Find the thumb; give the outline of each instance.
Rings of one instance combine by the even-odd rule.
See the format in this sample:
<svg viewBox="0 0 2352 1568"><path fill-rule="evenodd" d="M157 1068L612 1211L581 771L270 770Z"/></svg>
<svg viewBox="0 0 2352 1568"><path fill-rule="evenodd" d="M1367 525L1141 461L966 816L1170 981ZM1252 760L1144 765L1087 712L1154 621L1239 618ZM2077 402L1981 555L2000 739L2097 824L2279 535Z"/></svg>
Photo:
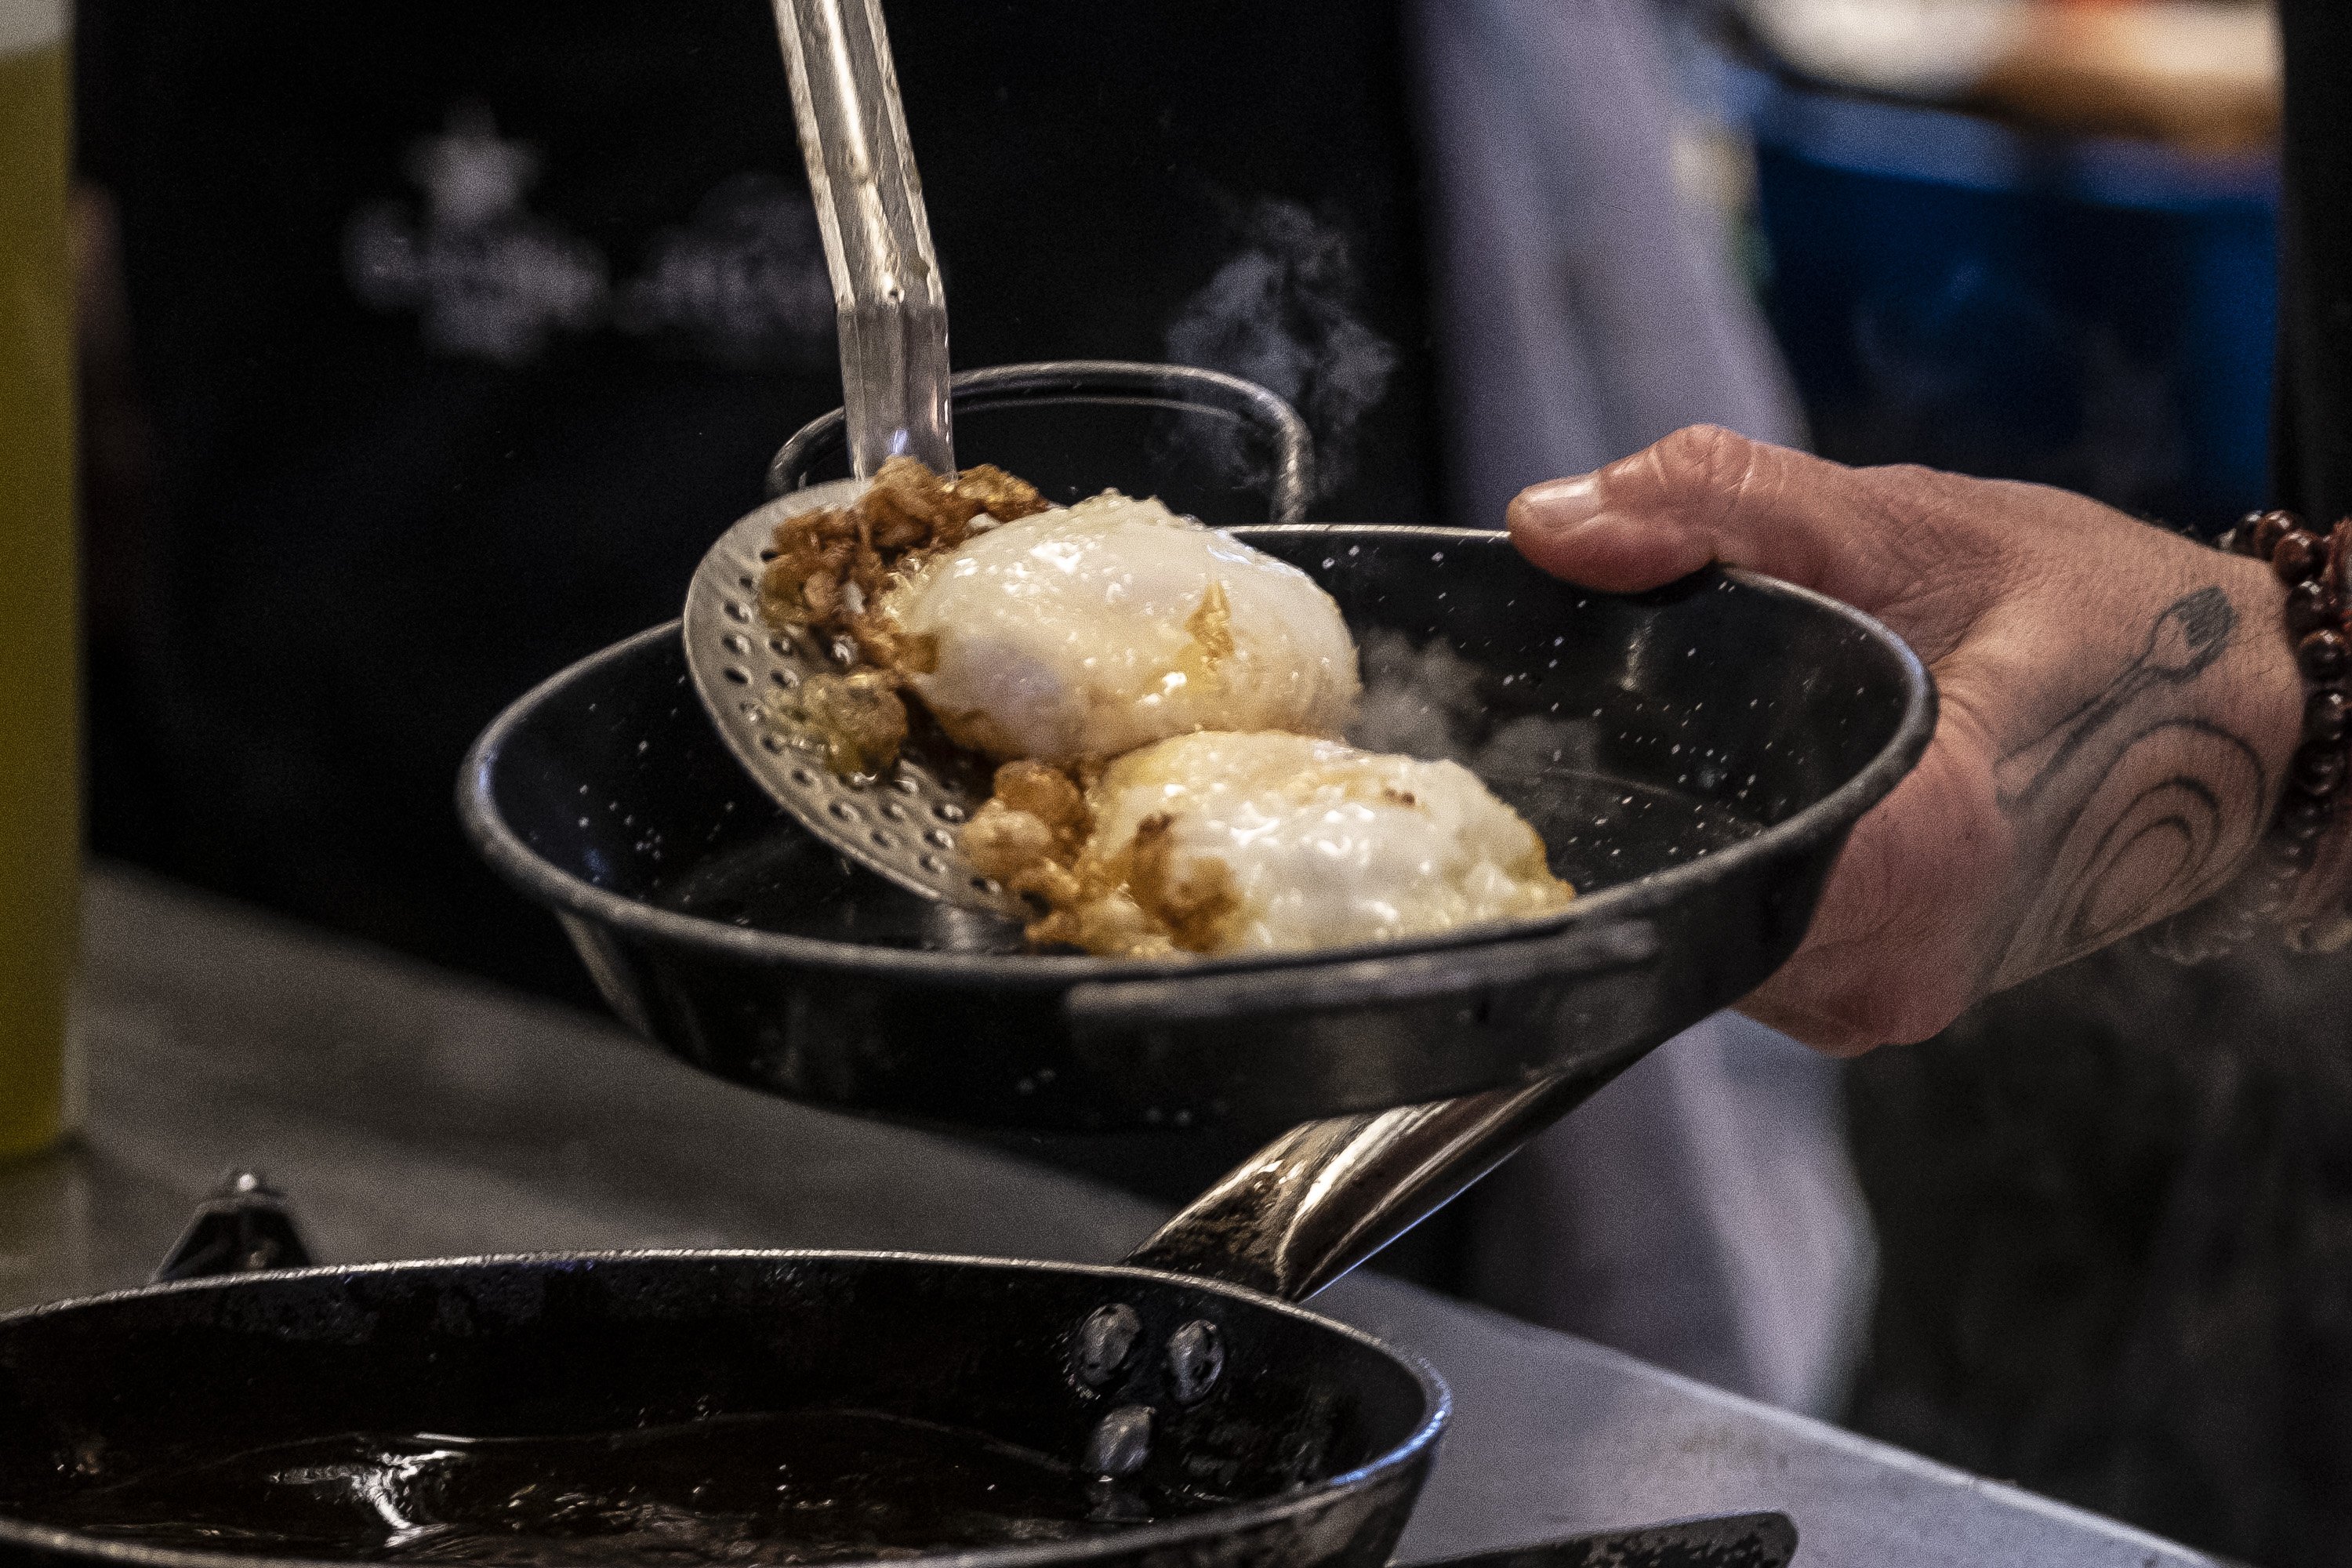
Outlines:
<svg viewBox="0 0 2352 1568"><path fill-rule="evenodd" d="M1660 585L1715 562L1758 571L1871 609L1897 591L1904 575L1888 557L1884 503L1859 474L1843 466L1709 426L1690 426L1594 473L1531 486L1510 503L1507 519L1515 544L1534 564L1556 575L1609 592L1632 592Z"/></svg>

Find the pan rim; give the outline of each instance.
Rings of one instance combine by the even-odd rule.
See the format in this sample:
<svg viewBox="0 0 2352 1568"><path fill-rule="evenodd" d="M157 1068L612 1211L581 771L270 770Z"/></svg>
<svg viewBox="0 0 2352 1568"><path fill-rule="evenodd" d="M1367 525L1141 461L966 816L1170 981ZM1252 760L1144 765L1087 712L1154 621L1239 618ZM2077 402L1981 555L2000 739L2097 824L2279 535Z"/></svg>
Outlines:
<svg viewBox="0 0 2352 1568"><path fill-rule="evenodd" d="M1087 1547L1116 1542L1120 1556L1178 1546L1202 1537L1224 1537L1312 1511L1344 1493L1370 1487L1432 1458L1454 1412L1451 1388L1423 1359L1360 1329L1262 1291L1218 1279L1123 1264L1094 1264L886 1248L649 1247L508 1252L268 1270L148 1284L0 1312L0 1334L25 1322L78 1310L163 1297L252 1287L259 1283L461 1269L636 1262L887 1263L1071 1275L1206 1290L1255 1310L1268 1310L1347 1341L1401 1367L1417 1384L1424 1400L1422 1415L1407 1436L1360 1466L1294 1491L1079 1540L928 1553L888 1561L938 1568L1035 1568L1091 1559ZM0 1544L153 1568L352 1568L366 1559L273 1556L152 1546L92 1536L0 1513ZM845 1565L882 1559L842 1559Z"/></svg>
<svg viewBox="0 0 2352 1568"><path fill-rule="evenodd" d="M1552 914L1484 923L1408 938L1301 951L1213 955L1179 961L1054 954L981 954L869 945L729 925L600 888L538 854L501 816L492 789L495 769L507 740L555 692L602 667L679 633L680 620L664 622L593 653L543 679L503 709L470 746L459 771L457 808L468 839L502 877L554 910L654 942L740 960L913 981L967 983L982 978L999 990L1054 992L1085 982L1177 981L1197 976L1283 972L1542 938L1647 913L1675 900L1687 888L1738 875L1752 865L1801 852L1845 829L1902 781L1933 737L1938 707L1935 685L1915 650L1874 616L1815 590L1739 568L1708 567L1680 581L1708 578L1803 604L1844 621L1895 655L1906 689L1904 707L1888 739L1864 766L1832 791L1782 821L1704 858L1577 898ZM1508 537L1493 531L1413 524L1293 523L1237 526L1236 536L1380 536L1488 547Z"/></svg>

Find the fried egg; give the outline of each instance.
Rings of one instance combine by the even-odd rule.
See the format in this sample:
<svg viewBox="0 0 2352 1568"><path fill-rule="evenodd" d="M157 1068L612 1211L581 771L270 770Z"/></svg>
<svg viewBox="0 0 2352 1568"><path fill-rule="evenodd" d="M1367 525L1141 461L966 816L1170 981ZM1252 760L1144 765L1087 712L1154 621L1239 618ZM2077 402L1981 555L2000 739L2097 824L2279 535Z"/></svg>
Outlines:
<svg viewBox="0 0 2352 1568"><path fill-rule="evenodd" d="M898 672L954 742L996 759L1031 758L1063 766L1108 759L1169 737L1202 731L1273 731L1335 737L1349 724L1360 692L1355 647L1336 603L1303 572L1147 500L1109 493L991 528L929 559L888 589L877 607L901 646L916 651Z"/></svg>
<svg viewBox="0 0 2352 1568"><path fill-rule="evenodd" d="M1051 780L1015 763L965 838L977 862L1053 907L1032 936L1117 956L1305 949L1412 936L1471 923L1545 913L1567 904L1572 890L1550 873L1538 834L1461 764L1364 752L1339 742L1283 733L1204 731L1162 741L1116 760L1077 800L1055 804ZM1054 850L1083 832L1074 858Z"/></svg>

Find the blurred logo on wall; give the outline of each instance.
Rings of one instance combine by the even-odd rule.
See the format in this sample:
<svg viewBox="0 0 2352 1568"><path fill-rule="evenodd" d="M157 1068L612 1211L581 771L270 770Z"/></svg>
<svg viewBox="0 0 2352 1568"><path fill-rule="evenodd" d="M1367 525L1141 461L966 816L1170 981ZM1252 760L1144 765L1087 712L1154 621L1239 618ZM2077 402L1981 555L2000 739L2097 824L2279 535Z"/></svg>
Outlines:
<svg viewBox="0 0 2352 1568"><path fill-rule="evenodd" d="M344 272L356 297L375 310L415 314L426 348L440 355L513 367L534 361L558 335L614 329L664 352L730 369L824 367L835 353L833 298L813 206L801 188L773 174L748 172L726 178L700 202L688 225L663 229L650 241L641 273L615 289L603 251L529 206L525 198L541 167L538 152L526 142L500 136L488 110L471 104L450 111L444 132L412 147L404 170L424 196L423 208L400 201L373 202L355 213L344 234Z"/></svg>

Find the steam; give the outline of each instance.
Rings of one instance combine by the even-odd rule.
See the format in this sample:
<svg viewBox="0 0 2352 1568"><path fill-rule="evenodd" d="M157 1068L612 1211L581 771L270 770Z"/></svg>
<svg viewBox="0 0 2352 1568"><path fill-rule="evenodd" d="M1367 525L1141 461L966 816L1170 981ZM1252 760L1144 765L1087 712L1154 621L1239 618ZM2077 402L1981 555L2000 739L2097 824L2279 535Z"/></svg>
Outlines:
<svg viewBox="0 0 2352 1568"><path fill-rule="evenodd" d="M1397 364L1397 350L1354 314L1360 292L1345 235L1296 202L1265 199L1254 205L1242 225L1244 249L1223 265L1207 284L1189 299L1166 333L1167 354L1175 363L1223 372L1255 382L1287 400L1305 419L1317 442L1318 499L1339 489L1353 472L1358 426L1363 416L1382 400ZM1237 431L1227 430L1224 449L1206 454L1236 483L1256 478Z"/></svg>
<svg viewBox="0 0 2352 1568"><path fill-rule="evenodd" d="M1532 778L1549 773L1593 771L1597 728L1587 716L1526 714L1507 720L1488 731L1494 704L1481 692L1482 669L1439 637L1422 644L1391 628L1375 627L1360 634L1359 644L1363 696L1348 739L1362 749L1461 763L1488 783Z"/></svg>
<svg viewBox="0 0 2352 1568"><path fill-rule="evenodd" d="M1473 755L1484 708L1478 695L1479 668L1437 637L1420 647L1403 633L1384 626L1363 630L1359 638L1360 667L1364 689L1357 719L1349 737L1352 744L1370 751L1467 763Z"/></svg>

